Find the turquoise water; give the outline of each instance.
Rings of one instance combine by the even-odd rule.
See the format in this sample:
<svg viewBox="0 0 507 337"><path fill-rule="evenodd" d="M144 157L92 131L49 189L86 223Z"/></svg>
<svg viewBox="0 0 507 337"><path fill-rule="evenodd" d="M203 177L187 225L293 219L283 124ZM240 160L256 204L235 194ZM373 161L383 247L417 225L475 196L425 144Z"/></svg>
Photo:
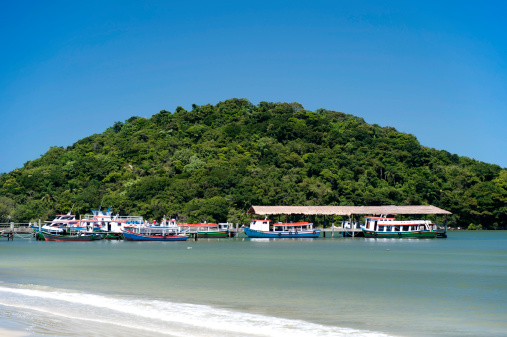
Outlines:
<svg viewBox="0 0 507 337"><path fill-rule="evenodd" d="M507 232L450 232L448 239L376 239L354 238L286 239L201 239L196 242L134 242L112 241L78 242L46 242L18 239L12 242L0 241L0 327L24 332L30 336L331 336L507 336Z"/></svg>

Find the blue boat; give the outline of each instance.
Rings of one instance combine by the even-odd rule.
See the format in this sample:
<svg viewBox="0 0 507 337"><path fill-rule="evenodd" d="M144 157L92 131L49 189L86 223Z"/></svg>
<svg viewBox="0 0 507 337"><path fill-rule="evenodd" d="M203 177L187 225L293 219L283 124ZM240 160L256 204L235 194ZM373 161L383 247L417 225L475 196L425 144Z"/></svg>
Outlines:
<svg viewBox="0 0 507 337"><path fill-rule="evenodd" d="M322 230L313 228L313 223L304 222L290 223L283 223L281 222L270 224L270 220L252 220L249 228L245 227L243 228L246 235L250 238L318 238Z"/></svg>
<svg viewBox="0 0 507 337"><path fill-rule="evenodd" d="M149 227L145 227L138 226L134 227L128 227L122 230L125 240L134 241L186 241L188 238L188 234L180 232L177 228L169 227L154 227L156 226Z"/></svg>

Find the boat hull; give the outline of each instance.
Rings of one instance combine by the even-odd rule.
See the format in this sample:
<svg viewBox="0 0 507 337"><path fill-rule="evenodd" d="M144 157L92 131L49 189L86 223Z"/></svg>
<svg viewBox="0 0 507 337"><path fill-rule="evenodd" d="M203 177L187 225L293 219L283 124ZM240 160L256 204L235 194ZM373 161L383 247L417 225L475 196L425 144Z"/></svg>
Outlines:
<svg viewBox="0 0 507 337"><path fill-rule="evenodd" d="M289 231L278 232L270 231L261 231L255 230L248 228L244 228L245 234L250 238L318 238L320 234L321 230L317 229L309 231L301 231L297 232L297 231L293 232Z"/></svg>
<svg viewBox="0 0 507 337"><path fill-rule="evenodd" d="M219 231L215 232L198 232L197 234L199 238L225 238L228 236L228 232L226 231Z"/></svg>
<svg viewBox="0 0 507 337"><path fill-rule="evenodd" d="M363 228L363 233L365 237L370 238L436 238L439 233L436 231L422 231L400 232L380 232L367 230Z"/></svg>
<svg viewBox="0 0 507 337"><path fill-rule="evenodd" d="M160 236L156 235L151 235L135 233L130 231L125 230L123 233L124 239L128 241L185 241L188 239L188 235L185 234L173 235Z"/></svg>
<svg viewBox="0 0 507 337"><path fill-rule="evenodd" d="M56 241L77 242L90 241L99 240L103 238L101 237L103 236L91 234L93 235L62 235L39 232L38 234L42 236L43 237L45 241Z"/></svg>
<svg viewBox="0 0 507 337"><path fill-rule="evenodd" d="M102 232L103 236L104 234L104 239L107 240L124 240L123 233L111 232ZM102 233L101 232L97 232L100 233Z"/></svg>

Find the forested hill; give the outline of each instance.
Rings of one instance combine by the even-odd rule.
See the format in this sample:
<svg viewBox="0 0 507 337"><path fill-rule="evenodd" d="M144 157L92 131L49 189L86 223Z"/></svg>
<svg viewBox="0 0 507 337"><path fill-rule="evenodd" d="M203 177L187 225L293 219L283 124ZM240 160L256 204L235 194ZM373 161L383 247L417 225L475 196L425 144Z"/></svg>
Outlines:
<svg viewBox="0 0 507 337"><path fill-rule="evenodd" d="M172 113L164 110L148 118L133 117L124 122L117 122L102 133L87 137L66 148L53 147L40 158L28 162L21 168L0 176L0 222L5 222L9 215L14 221L48 220L56 213L69 211L74 204L74 213L86 214L102 205L120 213L160 219L165 215L189 222L212 221L244 222L248 208L252 205L404 205L431 204L451 211L455 214L448 219L450 225L467 227L500 228L507 226L507 170L498 166L421 146L414 136L398 132L394 128L368 124L361 118L339 112L325 110L307 111L298 103L261 103L254 105L245 99L231 99L214 105L192 106L191 112L179 107Z"/></svg>

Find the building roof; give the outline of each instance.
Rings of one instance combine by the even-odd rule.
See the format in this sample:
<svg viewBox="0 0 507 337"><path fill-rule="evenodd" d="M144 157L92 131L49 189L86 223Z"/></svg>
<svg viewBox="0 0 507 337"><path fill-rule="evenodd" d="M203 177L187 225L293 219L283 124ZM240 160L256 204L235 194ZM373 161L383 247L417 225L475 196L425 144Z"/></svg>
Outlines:
<svg viewBox="0 0 507 337"><path fill-rule="evenodd" d="M371 215L390 214L394 215L399 214L408 214L412 215L421 214L433 214L442 215L453 214L446 210L430 205L397 206L391 205L389 206L251 206L247 213L249 214L268 215L294 214L305 215L345 215L349 216L354 214L361 215Z"/></svg>

